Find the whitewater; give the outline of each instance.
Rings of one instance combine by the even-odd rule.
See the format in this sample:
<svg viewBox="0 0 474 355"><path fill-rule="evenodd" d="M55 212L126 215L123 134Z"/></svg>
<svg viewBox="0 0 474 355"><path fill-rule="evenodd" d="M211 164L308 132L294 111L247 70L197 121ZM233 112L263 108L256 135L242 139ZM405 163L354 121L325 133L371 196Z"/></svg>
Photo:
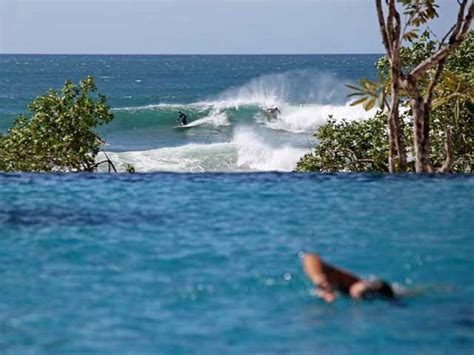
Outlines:
<svg viewBox="0 0 474 355"><path fill-rule="evenodd" d="M260 76L239 87L226 90L214 99L185 104L174 103L170 104L164 103L114 108L118 123L117 130L143 125L148 131L159 130L160 134L175 137L173 142L157 148L119 151L106 150L106 154L114 161L119 171L124 171L128 165L133 165L136 171L143 172L168 171L173 172L245 172L268 171L293 171L300 157L312 150L316 142L314 134L318 127L331 116L339 120L344 119L349 120L364 119L374 114L374 110L366 111L360 106L351 106L349 101L334 104L326 103L336 96L336 92L341 89L341 83L319 74L317 76L320 81L310 78L311 86L307 82L307 78L296 71L283 74ZM185 128L178 128L176 120L180 110L188 115L188 123ZM265 110L278 107L281 112L277 117L269 117ZM104 156L101 152L97 160L103 160ZM149 135L143 132L146 140L150 139ZM300 98L299 103L295 99L295 94Z"/></svg>

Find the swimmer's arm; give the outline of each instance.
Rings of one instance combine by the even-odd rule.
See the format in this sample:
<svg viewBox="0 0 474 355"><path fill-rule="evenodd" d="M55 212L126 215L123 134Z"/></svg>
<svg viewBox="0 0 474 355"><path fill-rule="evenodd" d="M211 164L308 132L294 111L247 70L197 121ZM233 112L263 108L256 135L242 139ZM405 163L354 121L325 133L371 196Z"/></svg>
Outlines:
<svg viewBox="0 0 474 355"><path fill-rule="evenodd" d="M310 280L318 287L317 291L317 295L322 298L327 302L331 302L335 299L335 295L333 291L325 273L323 263L319 257L316 254L306 253L303 259L303 265L304 271Z"/></svg>

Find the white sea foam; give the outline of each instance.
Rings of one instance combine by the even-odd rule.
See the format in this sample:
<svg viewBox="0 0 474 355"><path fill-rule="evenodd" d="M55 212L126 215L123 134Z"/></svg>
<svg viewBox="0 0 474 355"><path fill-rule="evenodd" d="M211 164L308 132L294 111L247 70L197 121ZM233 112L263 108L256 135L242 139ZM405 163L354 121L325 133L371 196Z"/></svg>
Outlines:
<svg viewBox="0 0 474 355"><path fill-rule="evenodd" d="M294 169L297 161L307 150L290 146L274 146L268 142L248 127L243 127L236 130L231 142L208 144L188 144L183 146L162 148L143 151L118 152L107 152L108 156L116 165L119 171L125 171L127 164L133 165L138 172L166 171L177 172L218 172L231 171L235 172L244 171L290 171ZM98 155L98 160L103 160L102 153Z"/></svg>
<svg viewBox="0 0 474 355"><path fill-rule="evenodd" d="M163 148L141 151L117 152L107 152L107 154L114 163L119 171L125 171L127 164L133 165L137 172L169 171L170 172L201 172L224 171L230 171L234 170L237 155L235 147L230 143L217 143L215 144L189 144L184 146ZM98 160L103 159L101 152L98 156Z"/></svg>
<svg viewBox="0 0 474 355"><path fill-rule="evenodd" d="M161 109L172 109L176 110L178 109L182 109L186 107L197 108L204 108L207 106L199 103L185 104L162 103L157 104L152 104L136 106L118 107L113 108L112 111L118 112L123 111L153 111Z"/></svg>
<svg viewBox="0 0 474 355"><path fill-rule="evenodd" d="M237 166L240 168L259 171L293 171L299 158L305 154L308 150L289 146L274 146L253 131L247 127L242 127L235 132L233 142L237 147L238 155Z"/></svg>

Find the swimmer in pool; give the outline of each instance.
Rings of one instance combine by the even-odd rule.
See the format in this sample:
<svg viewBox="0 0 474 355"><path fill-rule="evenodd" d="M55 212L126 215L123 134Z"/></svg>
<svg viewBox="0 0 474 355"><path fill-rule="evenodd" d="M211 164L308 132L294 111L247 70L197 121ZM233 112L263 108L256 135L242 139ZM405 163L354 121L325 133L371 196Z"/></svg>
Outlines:
<svg viewBox="0 0 474 355"><path fill-rule="evenodd" d="M303 267L304 271L308 277L317 287L316 294L325 301L329 303L333 302L336 297L335 290L348 296L353 299L371 299L375 298L388 299L394 299L395 295L393 289L387 282L380 280L363 280L347 271L335 267L323 262L318 255L310 253L306 253L303 258Z"/></svg>

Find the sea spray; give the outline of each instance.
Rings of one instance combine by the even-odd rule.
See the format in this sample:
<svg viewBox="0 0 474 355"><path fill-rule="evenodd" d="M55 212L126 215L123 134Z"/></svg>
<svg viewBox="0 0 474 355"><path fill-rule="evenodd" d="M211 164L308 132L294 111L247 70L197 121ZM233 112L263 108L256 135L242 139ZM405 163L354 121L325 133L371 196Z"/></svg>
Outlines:
<svg viewBox="0 0 474 355"><path fill-rule="evenodd" d="M285 105L280 108L282 113L277 119L265 120L265 123L268 128L298 133L309 132L314 132L318 126L324 124L329 116L332 115L337 119L341 119L354 120L371 117L375 112L376 110L366 111L360 106L353 107L348 103L344 105L322 105L318 104L308 105L300 105L296 106L292 105Z"/></svg>
<svg viewBox="0 0 474 355"><path fill-rule="evenodd" d="M202 118L200 118L191 122L187 124L187 127L196 127L204 125L215 127L226 126L230 125L230 121L229 123L226 112L221 111L216 109L213 109L208 115Z"/></svg>
<svg viewBox="0 0 474 355"><path fill-rule="evenodd" d="M256 78L241 86L229 89L218 95L216 99L209 102L214 105L221 107L238 107L244 105L257 105L263 107L271 107L281 105L285 103L300 104L340 104L346 101L347 90L344 85L348 81L322 71L312 70L294 70L283 73L264 75Z"/></svg>

